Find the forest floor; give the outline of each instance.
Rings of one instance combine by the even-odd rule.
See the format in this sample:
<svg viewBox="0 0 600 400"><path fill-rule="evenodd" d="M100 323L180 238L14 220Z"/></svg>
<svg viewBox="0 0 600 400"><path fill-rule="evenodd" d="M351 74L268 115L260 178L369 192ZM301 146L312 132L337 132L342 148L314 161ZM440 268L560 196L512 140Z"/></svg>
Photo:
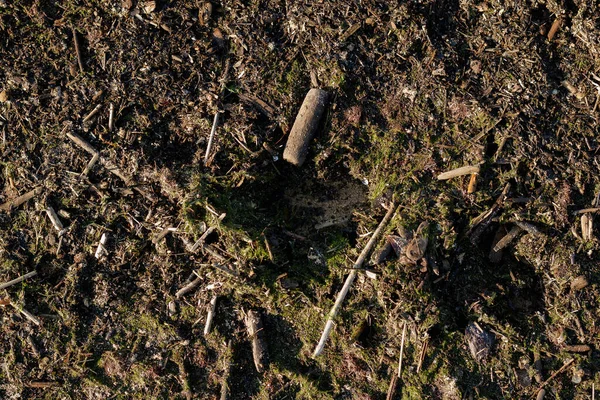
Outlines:
<svg viewBox="0 0 600 400"><path fill-rule="evenodd" d="M403 367L391 399L534 399L543 386L546 399L589 399L600 380L600 263L598 229L592 225L600 204L598 119L600 115L600 7L596 1L556 0L288 1L81 1L0 0L0 285L33 271L38 273L0 290L0 395L1 399L216 398L245 399L385 399L401 356ZM421 261L394 255L368 259L349 292L322 355L312 357L328 314L351 267L393 200L399 204L374 253L422 227L415 239L427 239ZM296 167L283 160L283 148L305 95L313 86L327 90L331 98L304 165ZM251 311L260 317L268 357L258 373L245 320ZM438 174L471 165L480 172L439 181ZM216 298L212 329L204 335L208 306ZM205 158L215 113L220 113L213 145Z"/></svg>

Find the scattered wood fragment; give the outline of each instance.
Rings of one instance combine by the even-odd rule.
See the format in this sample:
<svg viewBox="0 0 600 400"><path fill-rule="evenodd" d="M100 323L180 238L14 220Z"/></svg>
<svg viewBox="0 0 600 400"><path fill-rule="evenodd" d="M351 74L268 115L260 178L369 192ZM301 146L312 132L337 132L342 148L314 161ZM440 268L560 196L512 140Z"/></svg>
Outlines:
<svg viewBox="0 0 600 400"><path fill-rule="evenodd" d="M43 189L40 187L38 187L16 198L1 205L0 206L0 210L5 211L9 211L13 208L15 208L30 200L41 193Z"/></svg>
<svg viewBox="0 0 600 400"><path fill-rule="evenodd" d="M597 207L593 208L589 208L578 210L577 210L573 213L576 214L590 213L594 213L600 211L600 207Z"/></svg>
<svg viewBox="0 0 600 400"><path fill-rule="evenodd" d="M212 327L213 320L216 309L217 301L217 297L215 294L211 300L208 307L207 317L206 320L203 333L205 337L209 334Z"/></svg>
<svg viewBox="0 0 600 400"><path fill-rule="evenodd" d="M64 226L63 225L58 216L52 207L48 207L46 211L47 214L52 224L59 233L59 236L62 236L65 232Z"/></svg>
<svg viewBox="0 0 600 400"><path fill-rule="evenodd" d="M103 233L95 253L95 258L98 259L102 257L103 256L108 254L108 252L105 247L105 245L108 239L107 233Z"/></svg>
<svg viewBox="0 0 600 400"><path fill-rule="evenodd" d="M82 121L84 124L91 120L100 110L102 107L101 103L100 105L99 103L91 112L84 117Z"/></svg>
<svg viewBox="0 0 600 400"><path fill-rule="evenodd" d="M37 275L37 271L34 270L19 277L5 283L1 284L0 285L0 290L5 289L9 287L19 283L27 279L36 275Z"/></svg>
<svg viewBox="0 0 600 400"><path fill-rule="evenodd" d="M470 194L474 193L476 191L478 176L480 174L476 173L471 174L471 175L467 190L467 193Z"/></svg>
<svg viewBox="0 0 600 400"><path fill-rule="evenodd" d="M582 239L585 241L590 241L593 237L593 216L589 213L584 213L581 217L581 221Z"/></svg>
<svg viewBox="0 0 600 400"><path fill-rule="evenodd" d="M41 321L31 313L25 309L13 302L11 302L11 305L18 311L27 319L36 325L39 326L41 325Z"/></svg>
<svg viewBox="0 0 600 400"><path fill-rule="evenodd" d="M249 105L254 107L265 116L270 119L273 119L276 113L275 108L261 99L256 96L252 94L238 94L240 100Z"/></svg>
<svg viewBox="0 0 600 400"><path fill-rule="evenodd" d="M110 133L113 129L114 125L114 104L111 102L109 105L109 115L108 126L108 130Z"/></svg>
<svg viewBox="0 0 600 400"><path fill-rule="evenodd" d="M397 387L398 380L401 378L403 355L406 335L407 325L406 321L404 324L402 336L398 368L397 373L393 375L387 393L386 400L393 400Z"/></svg>
<svg viewBox="0 0 600 400"><path fill-rule="evenodd" d="M416 372L417 372L417 375L421 370L422 366L425 359L428 347L429 340L428 336L423 343L419 359Z"/></svg>
<svg viewBox="0 0 600 400"><path fill-rule="evenodd" d="M394 202L389 208L387 212L356 261L342 288L338 294L334 305L328 315L325 327L322 333L320 340L313 353L313 357L317 357L322 353L323 349L333 327L334 321L349 290L358 273L358 270L362 268L362 265L379 237L390 220L398 207L398 204Z"/></svg>
<svg viewBox="0 0 600 400"><path fill-rule="evenodd" d="M511 184L507 183L504 188L502 192L490 209L484 212L474 219L473 220L467 234L473 244L478 244L480 238L483 233L487 228L492 220L499 212L510 190Z"/></svg>
<svg viewBox="0 0 600 400"><path fill-rule="evenodd" d="M319 126L322 116L324 115L329 96L326 91L319 89L311 89L306 96L301 106L289 135L284 152L283 159L296 166L301 166L305 161L308 153L309 145Z"/></svg>
<svg viewBox="0 0 600 400"><path fill-rule="evenodd" d="M572 358L565 362L561 368L560 368L556 371L545 381L541 384L536 393L537 394L544 389L545 386L572 364L575 360L576 359Z"/></svg>
<svg viewBox="0 0 600 400"><path fill-rule="evenodd" d="M212 3L208 2L203 2L199 9L198 19L200 24L203 25L207 25L210 20L211 16L213 12L213 7Z"/></svg>
<svg viewBox="0 0 600 400"><path fill-rule="evenodd" d="M557 17L553 23L548 33L548 41L552 41L552 40L558 31L562 23L562 19L561 17Z"/></svg>
<svg viewBox="0 0 600 400"><path fill-rule="evenodd" d="M197 278L190 282L186 285L176 292L175 296L178 300L179 299L184 295L190 292L200 285L202 281L201 277L197 277Z"/></svg>
<svg viewBox="0 0 600 400"><path fill-rule="evenodd" d="M522 221L514 221L514 224L524 230L528 233L536 236L540 236L544 234L534 225L530 223Z"/></svg>
<svg viewBox="0 0 600 400"><path fill-rule="evenodd" d="M227 400L229 397L229 388L228 381L231 369L232 363L232 342L230 341L228 342L227 353L226 355L227 357L222 377L220 400Z"/></svg>
<svg viewBox="0 0 600 400"><path fill-rule="evenodd" d="M85 72L84 71L81 52L77 36L77 32L76 32L75 28L72 28L72 33L74 42L74 46L76 51L77 60L79 67L81 73Z"/></svg>
<svg viewBox="0 0 600 400"><path fill-rule="evenodd" d="M267 357L268 358L262 322L259 313L251 310L247 314L245 320L248 334L252 342L252 349L255 366L257 371L260 373L264 372L268 362Z"/></svg>
<svg viewBox="0 0 600 400"><path fill-rule="evenodd" d="M217 128L219 121L219 112L218 110L215 114L207 146L204 159L204 164L205 166L209 164L209 158L213 143Z"/></svg>
<svg viewBox="0 0 600 400"><path fill-rule="evenodd" d="M35 382L30 382L25 384L26 387L43 389L50 388L58 386L58 382L49 382L37 381Z"/></svg>
<svg viewBox="0 0 600 400"><path fill-rule="evenodd" d="M438 180L446 180L457 177L472 174L479 174L481 168L477 165L475 166L465 166L458 168L439 174L437 177Z"/></svg>
<svg viewBox="0 0 600 400"><path fill-rule="evenodd" d="M522 230L521 227L517 226L513 226L509 232L497 242L493 249L494 252L497 253L499 252L510 244L519 234Z"/></svg>
<svg viewBox="0 0 600 400"><path fill-rule="evenodd" d="M583 289L588 286L589 282L585 276L582 275L577 277L571 282L570 286L572 291L578 291Z"/></svg>
<svg viewBox="0 0 600 400"><path fill-rule="evenodd" d="M592 350L591 346L590 346L586 344L580 344L578 345L566 345L562 348L567 352L578 353L587 353L591 351Z"/></svg>

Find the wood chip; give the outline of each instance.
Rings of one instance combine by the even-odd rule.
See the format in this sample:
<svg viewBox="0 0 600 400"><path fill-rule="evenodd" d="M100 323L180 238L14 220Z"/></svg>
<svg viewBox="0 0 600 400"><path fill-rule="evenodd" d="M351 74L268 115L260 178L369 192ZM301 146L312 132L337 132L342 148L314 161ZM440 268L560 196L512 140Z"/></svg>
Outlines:
<svg viewBox="0 0 600 400"><path fill-rule="evenodd" d="M457 168L443 173L437 176L437 180L446 180L457 177L472 174L477 174L481 171L479 166L465 166L463 167Z"/></svg>
<svg viewBox="0 0 600 400"><path fill-rule="evenodd" d="M572 281L570 286L572 291L578 291L583 289L588 286L589 282L585 276L582 275L577 277Z"/></svg>

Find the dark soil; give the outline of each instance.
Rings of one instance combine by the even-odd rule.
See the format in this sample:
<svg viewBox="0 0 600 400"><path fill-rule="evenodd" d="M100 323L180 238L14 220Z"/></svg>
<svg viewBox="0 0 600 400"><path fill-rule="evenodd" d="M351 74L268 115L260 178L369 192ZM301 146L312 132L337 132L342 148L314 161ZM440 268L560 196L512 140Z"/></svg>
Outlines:
<svg viewBox="0 0 600 400"><path fill-rule="evenodd" d="M599 370L599 234L593 223L600 200L598 121L600 114L600 7L593 1L329 1L136 2L0 0L0 285L34 270L37 275L0 291L0 399L35 398L219 398L223 392L231 399L384 399L397 368L404 324L408 327L395 399L534 398L545 380L546 398L590 399ZM312 357L328 313L352 265L386 211L381 205L394 197L400 205L385 234L403 235L428 221L426 256L413 265L393 255L360 273L343 306L322 356ZM329 91L329 104L302 168L283 161L283 149L305 95L313 86ZM266 349L264 372L257 372L244 320L251 309L261 316ZM467 175L439 182L438 174L468 165L480 167L475 188ZM204 336L207 308L214 295L218 298L212 330ZM93 155L71 139L76 134L99 152L98 160L82 175ZM515 226L522 229L500 252L492 249ZM206 153L215 113L220 115L212 148ZM65 229L56 229L46 211L51 206ZM179 297L175 293L195 279L197 286ZM98 259L95 255L103 233L108 239ZM33 190L30 200L14 201Z"/></svg>

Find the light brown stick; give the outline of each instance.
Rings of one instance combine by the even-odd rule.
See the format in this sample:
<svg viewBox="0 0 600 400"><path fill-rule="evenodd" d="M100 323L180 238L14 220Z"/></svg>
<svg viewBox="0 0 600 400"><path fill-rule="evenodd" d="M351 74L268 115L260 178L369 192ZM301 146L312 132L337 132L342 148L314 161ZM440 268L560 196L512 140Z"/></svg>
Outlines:
<svg viewBox="0 0 600 400"><path fill-rule="evenodd" d="M12 207L17 207L31 199L42 192L42 188L39 187L35 189L21 196L20 196L13 200L0 205L0 210L6 211L10 211Z"/></svg>
<svg viewBox="0 0 600 400"><path fill-rule="evenodd" d="M388 211L354 264L351 271L346 280L341 290L338 294L335 303L328 316L327 321L319 342L313 354L313 357L317 357L322 353L323 349L333 327L334 320L337 315L346 296L352 284L356 277L358 272L380 235L398 207L398 204L394 202L390 207Z"/></svg>
<svg viewBox="0 0 600 400"><path fill-rule="evenodd" d="M82 73L85 72L84 71L81 53L79 45L77 38L77 33L74 27L72 31L75 49L76 51L77 59L81 74Z"/></svg>
<svg viewBox="0 0 600 400"><path fill-rule="evenodd" d="M3 284L0 284L0 290L5 289L16 284L36 275L37 275L37 271L34 270L10 281Z"/></svg>

